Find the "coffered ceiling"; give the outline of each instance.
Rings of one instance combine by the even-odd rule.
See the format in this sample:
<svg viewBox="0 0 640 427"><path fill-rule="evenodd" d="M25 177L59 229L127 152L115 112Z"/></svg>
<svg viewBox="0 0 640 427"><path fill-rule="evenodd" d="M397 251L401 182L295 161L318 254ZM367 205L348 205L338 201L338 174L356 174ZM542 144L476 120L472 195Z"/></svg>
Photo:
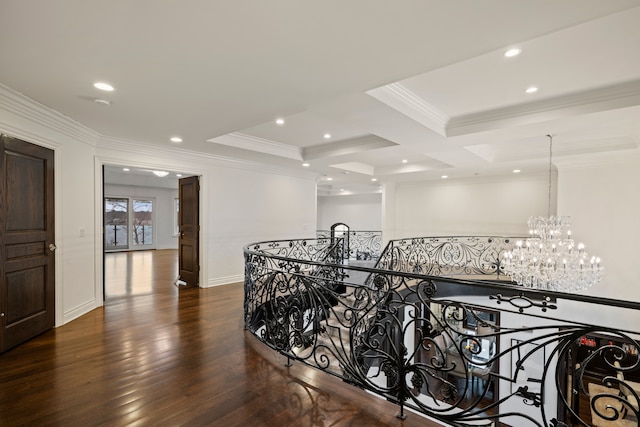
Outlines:
<svg viewBox="0 0 640 427"><path fill-rule="evenodd" d="M83 0L4 0L0 5L0 83L66 115L108 138L194 151L307 171L319 177L319 194L377 191L382 182L502 175L543 172L548 165L548 133L554 133L554 160L588 162L615 155L637 154L640 135L640 0L393 0L327 0L320 2L293 0L200 1L136 0L89 1ZM114 92L101 92L92 86L99 80L115 86ZM518 56L504 57L511 47L522 50ZM181 143L169 142L171 136L181 136Z"/></svg>

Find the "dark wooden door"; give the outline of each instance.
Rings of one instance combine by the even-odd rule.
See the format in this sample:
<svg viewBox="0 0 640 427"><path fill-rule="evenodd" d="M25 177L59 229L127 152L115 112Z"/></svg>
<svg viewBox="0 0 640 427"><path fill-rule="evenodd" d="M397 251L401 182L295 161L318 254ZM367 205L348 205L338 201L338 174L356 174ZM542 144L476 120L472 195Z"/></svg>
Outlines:
<svg viewBox="0 0 640 427"><path fill-rule="evenodd" d="M179 180L179 250L179 279L191 286L197 286L199 279L199 232L200 228L199 223L199 180L197 176L183 178Z"/></svg>
<svg viewBox="0 0 640 427"><path fill-rule="evenodd" d="M20 140L2 135L0 139L0 323L0 352L15 346L53 327L55 323L54 230L54 151Z"/></svg>

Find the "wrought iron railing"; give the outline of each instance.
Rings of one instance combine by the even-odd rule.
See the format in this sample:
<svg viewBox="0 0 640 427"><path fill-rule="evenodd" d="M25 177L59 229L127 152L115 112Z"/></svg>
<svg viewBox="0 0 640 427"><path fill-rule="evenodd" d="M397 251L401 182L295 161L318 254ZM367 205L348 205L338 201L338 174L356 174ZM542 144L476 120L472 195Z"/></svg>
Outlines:
<svg viewBox="0 0 640 427"><path fill-rule="evenodd" d="M376 267L391 270L441 276L495 275L497 279L505 278L502 269L501 262L504 252L508 250L516 238L488 236L442 236L438 237L424 237L393 240L388 243Z"/></svg>
<svg viewBox="0 0 640 427"><path fill-rule="evenodd" d="M491 262L487 254L501 251L481 249L474 243L467 248L465 239L440 237L426 245L424 239L411 239L412 244L390 244L375 268L354 267L335 262L330 254L337 255L327 239L259 243L245 247L245 327L266 345L287 357L324 371L400 405L398 417L405 417L407 408L451 425L571 426L605 425L615 419L621 425L638 425L639 362L640 304L623 301L525 289L500 279L498 258ZM464 257L447 255L446 244L453 243ZM416 265L438 259L438 269L424 266L425 275ZM476 254L483 260L456 261ZM427 258L414 256L422 251L432 254ZM455 273L472 274L473 281ZM389 268L401 266L407 271L394 271ZM488 280L477 279L486 270ZM493 238L493 242L503 242L505 238ZM447 276L432 274L445 271Z"/></svg>
<svg viewBox="0 0 640 427"><path fill-rule="evenodd" d="M378 259L382 251L382 231L370 231L350 230L344 233L343 241L349 245L345 250L346 258L351 260L374 261ZM316 236L318 239L325 238L331 238L331 230L316 230Z"/></svg>

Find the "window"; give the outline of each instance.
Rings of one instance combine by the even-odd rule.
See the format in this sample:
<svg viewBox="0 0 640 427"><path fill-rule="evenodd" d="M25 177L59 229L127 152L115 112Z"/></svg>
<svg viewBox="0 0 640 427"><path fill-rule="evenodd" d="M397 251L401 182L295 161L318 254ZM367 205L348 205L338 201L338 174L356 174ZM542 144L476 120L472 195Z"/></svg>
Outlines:
<svg viewBox="0 0 640 427"><path fill-rule="evenodd" d="M136 246L141 245L149 245L153 244L153 201L149 200L145 200L133 199L132 226L132 245Z"/></svg>
<svg viewBox="0 0 640 427"><path fill-rule="evenodd" d="M116 249L128 249L128 244L127 232L128 226L128 214L129 200L125 198L105 198L105 214L104 218L105 222L105 249L115 250Z"/></svg>
<svg viewBox="0 0 640 427"><path fill-rule="evenodd" d="M152 198L104 197L104 244L105 250L110 251L138 249L149 249L154 248L155 242L154 205L156 201Z"/></svg>

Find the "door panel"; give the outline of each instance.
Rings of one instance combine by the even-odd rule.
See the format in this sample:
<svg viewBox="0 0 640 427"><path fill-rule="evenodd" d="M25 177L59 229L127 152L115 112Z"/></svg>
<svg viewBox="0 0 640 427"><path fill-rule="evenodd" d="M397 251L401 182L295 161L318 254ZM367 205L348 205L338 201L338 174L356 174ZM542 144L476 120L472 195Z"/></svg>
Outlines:
<svg viewBox="0 0 640 427"><path fill-rule="evenodd" d="M178 217L179 239L179 278L188 285L197 287L199 278L199 209L199 181L197 176L192 177L179 179L179 208Z"/></svg>
<svg viewBox="0 0 640 427"><path fill-rule="evenodd" d="M10 348L53 327L55 322L54 227L54 188L53 151L19 140L5 136L0 136L0 283L0 352Z"/></svg>

